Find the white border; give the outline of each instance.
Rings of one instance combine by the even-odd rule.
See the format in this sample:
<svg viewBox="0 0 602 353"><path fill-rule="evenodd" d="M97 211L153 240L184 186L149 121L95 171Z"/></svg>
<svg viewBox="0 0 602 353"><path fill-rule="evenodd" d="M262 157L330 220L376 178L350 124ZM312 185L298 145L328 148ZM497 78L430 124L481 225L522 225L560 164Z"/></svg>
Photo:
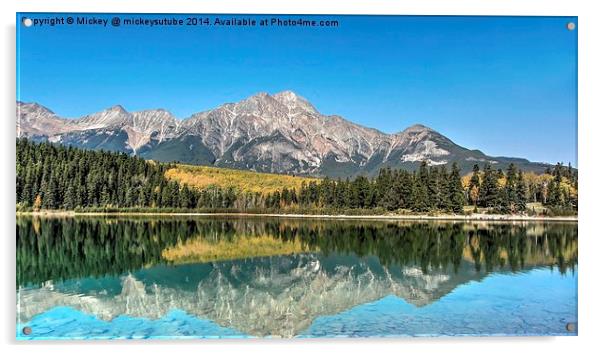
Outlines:
<svg viewBox="0 0 602 353"><path fill-rule="evenodd" d="M1 93L3 118L0 129L2 150L0 164L2 168L2 229L2 272L3 285L0 291L3 305L0 334L7 351L82 352L129 351L194 352L204 351L209 352L239 350L247 352L296 352L300 351L381 352L472 351L503 352L528 350L533 351L560 352L588 350L601 344L597 341L600 313L602 266L599 262L602 236L596 230L601 195L598 181L602 162L598 155L602 152L600 127L602 92L600 87L602 58L600 47L602 12L596 10L594 1L526 0L432 0L411 1L389 0L307 0L303 1L225 0L172 0L168 1L138 0L81 0L77 1L9 0L4 2L0 14L2 21L2 78ZM268 13L325 14L482 15L546 15L579 16L579 124L580 220L579 337L541 338L443 338L388 340L348 339L342 340L248 341L200 341L69 343L38 342L34 343L18 343L14 340L15 280L14 238L15 220L14 216L15 62L15 15L16 11L25 12L93 12Z"/></svg>

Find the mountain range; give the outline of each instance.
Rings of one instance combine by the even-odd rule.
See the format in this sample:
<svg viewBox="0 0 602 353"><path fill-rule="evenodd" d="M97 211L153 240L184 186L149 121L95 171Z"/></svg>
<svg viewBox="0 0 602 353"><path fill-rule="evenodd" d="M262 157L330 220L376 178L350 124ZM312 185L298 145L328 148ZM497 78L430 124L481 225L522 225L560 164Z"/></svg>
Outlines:
<svg viewBox="0 0 602 353"><path fill-rule="evenodd" d="M194 114L186 119L178 119L164 109L129 112L119 105L79 118L65 118L58 116L49 109L36 103L17 102L17 136L39 141L48 141L87 149L119 151L149 159L167 162L176 161L189 164L208 165L265 172L315 176L348 177L359 175L374 175L383 167L399 168L414 170L424 161L431 165L449 165L455 161L464 173L468 173L475 164L491 164L496 168L505 169L511 162L524 170L542 172L549 164L531 162L523 158L489 156L480 151L464 148L431 128L421 125L413 125L398 133L390 134L356 124L336 115L323 115L307 100L290 90L274 94L260 93L236 103L226 103L214 109Z"/></svg>

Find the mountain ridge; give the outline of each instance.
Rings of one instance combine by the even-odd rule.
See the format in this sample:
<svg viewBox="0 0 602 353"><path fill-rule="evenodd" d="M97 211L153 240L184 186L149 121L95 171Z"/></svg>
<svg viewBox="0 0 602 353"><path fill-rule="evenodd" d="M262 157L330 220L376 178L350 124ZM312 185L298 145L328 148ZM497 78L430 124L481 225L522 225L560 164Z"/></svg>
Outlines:
<svg viewBox="0 0 602 353"><path fill-rule="evenodd" d="M179 119L163 108L129 112L119 104L76 119L68 119L58 116L51 110L37 103L17 102L17 136L43 141L49 141L83 148L113 150L165 162L172 161L275 173L338 177L349 177L362 174L373 175L382 167L400 168L414 170L424 161L430 165L450 165L455 162L466 173L476 164L491 164L498 168L505 168L513 162L523 169L541 172L550 164L530 162L523 158L486 156L482 151L464 148L433 129L422 124L414 124L399 132L390 134L349 121L338 115L323 115L306 99L290 90L272 94L261 92L235 103L225 103L213 109L195 113L184 119Z"/></svg>

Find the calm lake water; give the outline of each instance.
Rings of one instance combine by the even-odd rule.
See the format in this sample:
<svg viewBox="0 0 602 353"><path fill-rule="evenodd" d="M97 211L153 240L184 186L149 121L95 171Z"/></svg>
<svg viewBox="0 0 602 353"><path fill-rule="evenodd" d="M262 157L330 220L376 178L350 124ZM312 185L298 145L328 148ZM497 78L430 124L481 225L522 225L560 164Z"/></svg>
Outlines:
<svg viewBox="0 0 602 353"><path fill-rule="evenodd" d="M197 218L175 217L35 218L17 216L17 339L24 339L319 337L369 337L463 335L577 335L577 223L492 223L353 221L212 217ZM22 333L25 326L32 332Z"/></svg>

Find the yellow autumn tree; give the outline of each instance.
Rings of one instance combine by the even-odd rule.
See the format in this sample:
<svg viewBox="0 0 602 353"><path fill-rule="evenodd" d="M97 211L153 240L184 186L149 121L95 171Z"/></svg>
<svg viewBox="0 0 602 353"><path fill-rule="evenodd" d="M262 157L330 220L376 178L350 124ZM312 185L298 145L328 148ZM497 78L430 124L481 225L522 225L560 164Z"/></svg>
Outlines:
<svg viewBox="0 0 602 353"><path fill-rule="evenodd" d="M39 211L42 205L42 199L40 195L38 194L35 199L33 205L33 210L35 211Z"/></svg>

